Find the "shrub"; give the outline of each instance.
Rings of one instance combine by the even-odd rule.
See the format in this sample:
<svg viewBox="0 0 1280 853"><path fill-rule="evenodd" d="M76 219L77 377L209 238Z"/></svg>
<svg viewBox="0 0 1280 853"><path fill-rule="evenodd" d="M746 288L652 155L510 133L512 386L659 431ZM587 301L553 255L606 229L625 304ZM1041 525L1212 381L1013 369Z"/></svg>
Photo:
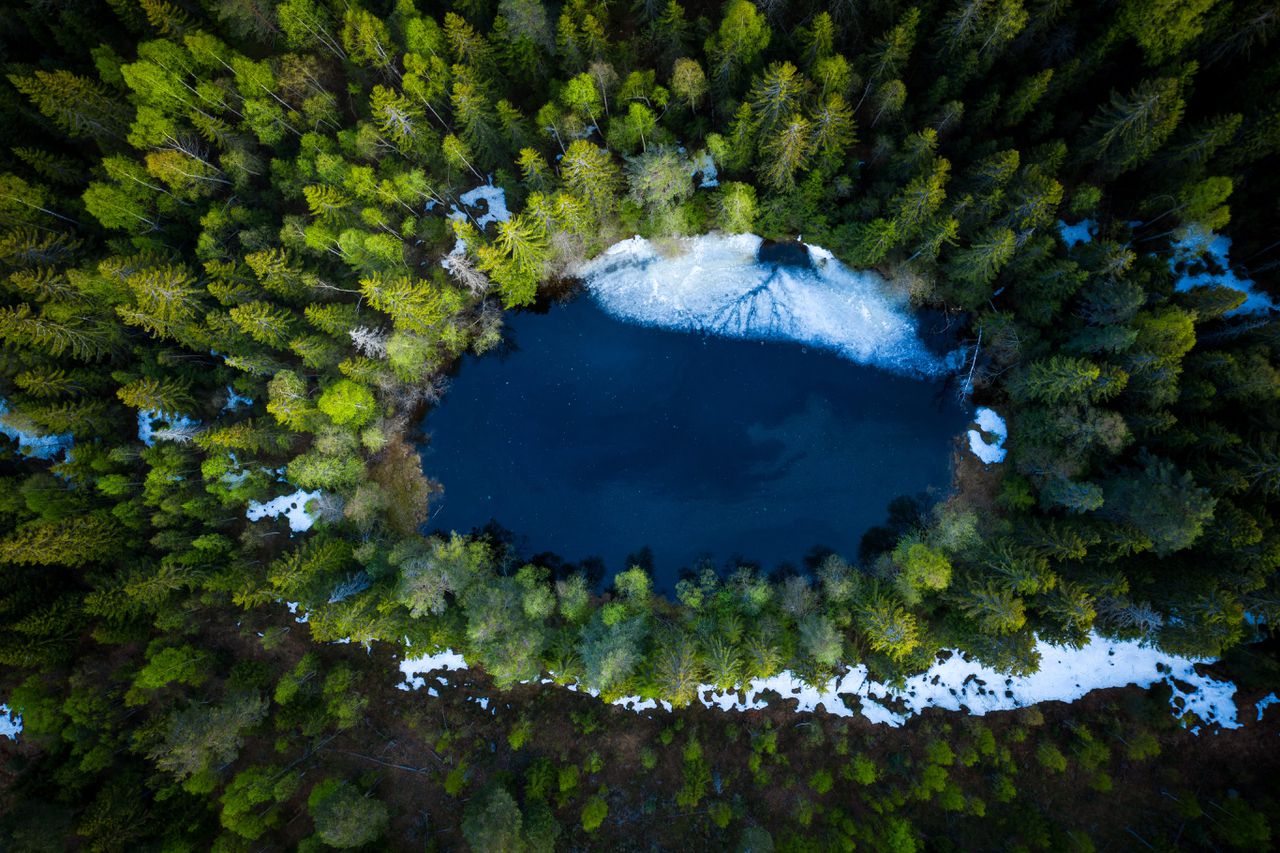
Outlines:
<svg viewBox="0 0 1280 853"><path fill-rule="evenodd" d="M1041 766L1052 772L1059 773L1065 772L1067 765L1067 759L1055 744L1046 742L1037 747L1036 756Z"/></svg>
<svg viewBox="0 0 1280 853"><path fill-rule="evenodd" d="M599 828L607 816L608 812L608 806L604 796L598 794L588 800L582 809L581 820L583 829L590 834Z"/></svg>

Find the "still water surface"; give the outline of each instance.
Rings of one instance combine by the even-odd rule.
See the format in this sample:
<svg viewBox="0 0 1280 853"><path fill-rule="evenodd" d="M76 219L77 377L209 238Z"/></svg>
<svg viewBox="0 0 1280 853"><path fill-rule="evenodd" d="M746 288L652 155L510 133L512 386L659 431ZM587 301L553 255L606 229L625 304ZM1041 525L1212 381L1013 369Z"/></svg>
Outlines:
<svg viewBox="0 0 1280 853"><path fill-rule="evenodd" d="M600 557L609 576L627 567L628 557L648 547L658 587L671 590L682 568L709 556L718 567L741 558L771 570L787 563L799 567L808 551L819 546L855 559L863 532L886 519L886 505L895 496L931 491L940 496L949 486L952 439L963 431L969 417L943 382L900 375L793 343L744 341L621 323L584 296L543 313L512 314L507 329L509 345L502 354L466 358L443 402L427 415L422 453L426 474L444 487L432 503L429 529L466 531L494 522L513 532L525 558L548 550L571 562Z"/></svg>

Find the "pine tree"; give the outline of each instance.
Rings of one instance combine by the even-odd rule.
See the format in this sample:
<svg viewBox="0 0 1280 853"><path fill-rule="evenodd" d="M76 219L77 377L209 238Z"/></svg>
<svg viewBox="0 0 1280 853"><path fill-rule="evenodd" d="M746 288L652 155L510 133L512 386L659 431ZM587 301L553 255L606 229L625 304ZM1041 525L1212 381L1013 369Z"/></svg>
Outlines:
<svg viewBox="0 0 1280 853"><path fill-rule="evenodd" d="M389 315L397 327L421 334L428 334L437 330L444 321L448 308L444 295L429 283L406 275L373 275L360 281L361 293L373 308Z"/></svg>
<svg viewBox="0 0 1280 853"><path fill-rule="evenodd" d="M694 59L683 57L676 60L673 66L671 80L672 91L679 100L683 101L685 105L691 112L695 111L707 94L707 81L702 66Z"/></svg>
<svg viewBox="0 0 1280 853"><path fill-rule="evenodd" d="M133 381L117 389L117 396L126 405L139 410L149 410L172 414L190 411L194 405L189 381L177 379L144 377Z"/></svg>
<svg viewBox="0 0 1280 853"><path fill-rule="evenodd" d="M893 117L902 111L906 101L907 91L904 83L898 79L892 79L884 82L876 88L872 101L872 107L873 115L871 123L872 128L877 126L882 118Z"/></svg>
<svg viewBox="0 0 1280 853"><path fill-rule="evenodd" d="M889 599L877 596L864 605L857 613L857 624L865 635L870 648L886 655L893 660L901 662L914 652L920 643L919 630L916 618L901 605Z"/></svg>
<svg viewBox="0 0 1280 853"><path fill-rule="evenodd" d="M878 218L867 222L852 223L849 229L849 237L846 244L849 262L856 267L869 267L879 263L898 241L896 224L891 220Z"/></svg>
<svg viewBox="0 0 1280 853"><path fill-rule="evenodd" d="M751 233L754 227L757 207L755 189L751 185L737 182L727 182L722 184L716 201L718 227L727 233Z"/></svg>
<svg viewBox="0 0 1280 853"><path fill-rule="evenodd" d="M910 240L938 210L947 196L945 189L950 169L950 162L940 158L930 171L913 179L889 203L897 236L904 240Z"/></svg>
<svg viewBox="0 0 1280 853"><path fill-rule="evenodd" d="M1016 237L1011 229L991 228L979 235L977 239L966 247L952 253L948 266L949 273L964 289L957 292L960 304L971 307L983 303L990 293L990 286L1001 270L1012 257L1016 247Z"/></svg>
<svg viewBox="0 0 1280 853"><path fill-rule="evenodd" d="M977 621L982 631L992 634L1009 634L1020 630L1026 623L1024 604L1021 599L1015 597L1010 590L988 583L981 586L973 586L963 594L960 605L961 609L971 618Z"/></svg>
<svg viewBox="0 0 1280 853"><path fill-rule="evenodd" d="M478 251L480 268L489 274L499 290L507 307L531 304L534 300L539 282L543 279L549 255L549 246L546 234L537 221L522 214L507 222L498 223L498 236L493 244L481 247Z"/></svg>
<svg viewBox="0 0 1280 853"><path fill-rule="evenodd" d="M842 160L847 149L857 143L856 125L853 118L853 112L840 94L832 93L823 97L811 112L812 132L812 147L820 162L827 167L833 167Z"/></svg>
<svg viewBox="0 0 1280 853"><path fill-rule="evenodd" d="M1086 128L1084 152L1090 157L1097 160L1112 174L1118 174L1141 165L1168 139L1181 121L1185 105L1181 95L1181 82L1175 78L1162 78L1144 81L1126 96L1113 92L1110 103L1102 108Z"/></svg>
<svg viewBox="0 0 1280 853"><path fill-rule="evenodd" d="M493 106L474 81L466 79L464 75L457 75L455 79L451 97L455 121L460 128L462 137L481 163L490 166L500 163L507 152Z"/></svg>
<svg viewBox="0 0 1280 853"><path fill-rule="evenodd" d="M1205 14L1215 5L1216 0L1126 0L1120 7L1116 20L1117 28L1134 38L1142 49L1150 66L1157 66L1181 53L1203 31ZM1153 26L1153 22L1159 22L1159 26Z"/></svg>
<svg viewBox="0 0 1280 853"><path fill-rule="evenodd" d="M425 118L418 106L402 93L392 88L376 85L370 92L370 111L381 132L385 134L407 153L415 150L426 137L424 128ZM313 206L313 215L317 215Z"/></svg>
<svg viewBox="0 0 1280 853"><path fill-rule="evenodd" d="M748 0L732 0L725 8L724 16L716 33L709 36L704 47L709 59L714 84L723 91L733 84L745 68L749 68L770 43L771 32L764 18Z"/></svg>
<svg viewBox="0 0 1280 853"><path fill-rule="evenodd" d="M1100 367L1086 360L1062 356L1054 356L1046 360L1039 360L1031 364L1015 384L1016 392L1021 399L1038 401L1053 404L1078 401L1087 397L1089 391L1101 376Z"/></svg>
<svg viewBox="0 0 1280 853"><path fill-rule="evenodd" d="M0 541L0 561L21 565L59 565L77 567L106 558L115 553L120 544L120 530L111 520L97 515L82 515L50 521L31 522L15 530Z"/></svg>
<svg viewBox="0 0 1280 853"><path fill-rule="evenodd" d="M761 142L761 162L759 168L762 181L772 189L779 192L787 192L795 187L795 173L805 168L812 152L812 126L808 119L797 113L788 118Z"/></svg>
<svg viewBox="0 0 1280 853"><path fill-rule="evenodd" d="M397 52L388 29L383 21L371 12L357 7L348 7L345 13L341 33L342 44L348 58L359 65L370 66L382 69L388 69L392 66Z"/></svg>
<svg viewBox="0 0 1280 853"><path fill-rule="evenodd" d="M587 203L598 220L603 220L616 206L618 193L622 185L621 172L607 152L584 140L575 140L568 148L560 164L560 172L568 190L581 198Z"/></svg>
<svg viewBox="0 0 1280 853"><path fill-rule="evenodd" d="M1013 91L1005 102L1001 111L1000 122L1004 127L1013 127L1021 123L1035 108L1048 91L1054 74L1054 68L1048 68L1023 80Z"/></svg>
<svg viewBox="0 0 1280 853"><path fill-rule="evenodd" d="M117 141L123 137L129 114L123 104L103 87L86 78L61 70L51 72L36 70L29 76L9 75L9 79L16 89L28 98L40 112L73 137L89 136L104 142Z"/></svg>
<svg viewBox="0 0 1280 853"><path fill-rule="evenodd" d="M758 132L766 137L775 131L781 123L798 112L812 85L789 61L769 65L761 76L755 80L746 100L751 106Z"/></svg>
<svg viewBox="0 0 1280 853"><path fill-rule="evenodd" d="M241 305L233 306L228 313L238 328L254 340L265 345L279 349L285 348L296 331L297 321L293 313L287 309L263 300L255 300Z"/></svg>
<svg viewBox="0 0 1280 853"><path fill-rule="evenodd" d="M888 80L900 77L905 70L915 43L920 14L919 8L911 7L903 13L901 20L878 41L872 51L865 85L857 106L859 108L876 86Z"/></svg>

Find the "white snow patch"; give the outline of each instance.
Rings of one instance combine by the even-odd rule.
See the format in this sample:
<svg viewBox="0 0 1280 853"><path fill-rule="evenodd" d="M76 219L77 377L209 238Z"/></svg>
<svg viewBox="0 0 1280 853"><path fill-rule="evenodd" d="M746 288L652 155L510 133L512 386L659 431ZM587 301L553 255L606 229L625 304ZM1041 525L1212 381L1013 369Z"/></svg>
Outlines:
<svg viewBox="0 0 1280 853"><path fill-rule="evenodd" d="M60 453L64 454L64 459L69 460L74 441L73 436L69 433L42 436L20 426L21 419L11 415L8 402L5 398L0 397L0 434L17 442L20 451L33 458L44 460L50 460Z"/></svg>
<svg viewBox="0 0 1280 853"><path fill-rule="evenodd" d="M479 202L483 200L486 206L486 212L477 217L473 217L476 225L482 230L489 222L505 222L510 220L510 213L506 205L505 192L502 188L494 186L491 175L487 182L459 195L459 199L466 207L477 208ZM450 270L450 258L462 255L466 250L466 242L460 238L455 240L454 246L446 256L441 259L441 266ZM447 219L464 221L468 218L468 214L455 205L451 205Z"/></svg>
<svg viewBox="0 0 1280 853"><path fill-rule="evenodd" d="M252 406L254 402L252 398L238 394L229 384L226 388L228 396L227 400L221 410L222 413L234 412L240 408L246 408Z"/></svg>
<svg viewBox="0 0 1280 853"><path fill-rule="evenodd" d="M1234 684L1197 673L1194 665L1211 661L1171 655L1132 640L1112 641L1091 634L1090 641L1082 649L1039 642L1036 649L1040 662L1037 672L1026 676L1008 676L953 651L925 672L908 679L901 690L870 679L866 666L858 665L821 686L808 685L788 671L723 692L705 684L698 689L698 700L704 707L730 711L759 710L769 706L765 693L774 692L784 700L796 700L796 712L824 711L840 717L864 716L869 722L897 727L930 706L977 715L1019 708L1047 701L1072 702L1095 690L1135 685L1145 688L1162 681L1172 687L1171 710L1179 718L1192 713L1201 724L1238 729ZM417 689L426 685L420 673L443 669L466 669L466 661L449 649L400 664L408 688ZM671 708L671 704L629 695L611 703L638 712ZM1280 702L1274 694L1258 704L1259 709ZM566 689L598 695L596 691L569 684Z"/></svg>
<svg viewBox="0 0 1280 853"><path fill-rule="evenodd" d="M193 437L201 422L179 414L164 413L157 410L141 410L137 416L137 432L139 441L150 448L158 440L169 440L185 443Z"/></svg>
<svg viewBox="0 0 1280 853"><path fill-rule="evenodd" d="M1280 699L1274 691L1258 701L1255 705L1257 716L1257 720L1262 721L1265 709L1270 706L1280 704Z"/></svg>
<svg viewBox="0 0 1280 853"><path fill-rule="evenodd" d="M1157 682L1167 682L1172 688L1171 708L1178 717L1191 712L1203 723L1228 728L1239 728L1234 700L1235 685L1198 674L1193 665L1205 661L1169 655L1134 641L1111 641L1095 636L1081 650L1038 642L1039 670L1029 676L1007 676L953 651L948 660L936 662L929 670L907 680L901 691L870 679L865 666L859 665L819 688L807 685L788 672L749 683L741 700L736 693L723 694L703 687L699 698L704 706L743 711L765 707L758 694L771 689L786 699L797 699L797 711L813 712L820 706L835 716L852 716L859 712L871 722L897 726L930 706L982 716L993 711L1009 710L1048 701L1075 701L1093 690L1134 685L1148 687ZM843 700L857 696L860 701L858 711L851 710ZM1188 693L1179 688L1174 679L1191 687Z"/></svg>
<svg viewBox="0 0 1280 853"><path fill-rule="evenodd" d="M699 188L714 188L719 186L718 171L713 159L710 154L705 151L693 159L693 169L691 175L701 174Z"/></svg>
<svg viewBox="0 0 1280 853"><path fill-rule="evenodd" d="M12 740L17 740L17 735L20 734L23 728L23 724L21 716L14 714L7 704L0 703L0 737L4 737Z"/></svg>
<svg viewBox="0 0 1280 853"><path fill-rule="evenodd" d="M434 654L405 659L400 662L399 669L404 676L408 687L415 690L425 686L426 682L422 675L441 670L467 670L467 664L461 655L448 648ZM444 685L448 684L447 680L437 676L437 680ZM430 695L436 695L433 687Z"/></svg>
<svg viewBox="0 0 1280 853"><path fill-rule="evenodd" d="M1228 316L1269 311L1278 306L1267 293L1254 289L1254 281L1237 276L1231 266L1229 256L1231 238L1194 228L1187 229L1183 236L1172 243L1173 253L1169 259L1170 268L1178 277L1174 287L1178 291L1186 291L1199 286L1231 288L1246 293L1246 299L1240 306L1228 312ZM1222 271L1217 273L1211 272L1209 262Z"/></svg>
<svg viewBox="0 0 1280 853"><path fill-rule="evenodd" d="M504 222L509 221L510 215L505 199L505 193L502 188L494 186L490 177L489 182L478 186L460 195L459 200L469 208L478 208L479 201L485 201L487 211L475 219L477 226L482 229L490 222ZM453 211L462 216L461 211L454 207Z"/></svg>
<svg viewBox="0 0 1280 853"><path fill-rule="evenodd" d="M1004 444L1008 436L1007 424L999 414L987 407L979 407L976 413L975 422L982 431L971 429L967 431L970 451L986 464L993 464L1003 462L1007 454ZM989 442L983 437L983 432L996 436L994 444Z"/></svg>
<svg viewBox="0 0 1280 853"><path fill-rule="evenodd" d="M308 492L298 488L294 493L278 497L265 503L251 500L246 511L246 517L251 521L257 521L264 517L276 517L285 515L293 532L303 532L310 529L317 518L307 511L308 502L319 499L323 493L319 490Z"/></svg>
<svg viewBox="0 0 1280 853"><path fill-rule="evenodd" d="M848 359L911 375L935 375L945 371L944 363L928 351L920 340L905 296L888 293L882 278L873 272L850 270L822 247L809 247L815 269L758 263L755 255L762 241L757 235L711 235L677 240L680 253L664 257L651 242L639 237L622 241L577 270L595 301L607 312L620 319L644 325L755 340L784 340L826 348Z"/></svg>
<svg viewBox="0 0 1280 853"><path fill-rule="evenodd" d="M1062 239L1068 248L1073 247L1078 244L1092 242L1097 223L1090 219L1085 219L1073 225L1069 225L1062 220L1058 220L1059 231Z"/></svg>

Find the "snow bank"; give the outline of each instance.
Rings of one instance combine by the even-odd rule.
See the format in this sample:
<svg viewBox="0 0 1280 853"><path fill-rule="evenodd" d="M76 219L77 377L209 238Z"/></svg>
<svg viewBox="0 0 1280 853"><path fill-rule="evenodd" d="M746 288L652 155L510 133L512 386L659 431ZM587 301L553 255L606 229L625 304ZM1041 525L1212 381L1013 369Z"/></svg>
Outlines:
<svg viewBox="0 0 1280 853"><path fill-rule="evenodd" d="M1094 636L1082 650L1039 642L1040 668L1029 676L1006 676L955 651L945 660L937 661L928 671L908 679L901 691L870 679L866 668L860 664L819 689L802 683L788 672L763 680L752 681L741 693L720 693L704 688L698 696L704 706L743 711L766 707L762 692L772 689L785 699L796 699L798 711L814 712L819 706L832 715L850 717L859 713L872 722L897 727L926 708L934 707L980 715L1051 701L1073 702L1094 690L1135 685L1145 688L1162 681L1173 688L1170 706L1177 717L1192 712L1202 723L1227 728L1239 728L1234 700L1235 685L1198 674L1194 667L1198 660L1169 655L1134 641L1110 641ZM1182 690L1179 683L1190 687L1189 691Z"/></svg>
<svg viewBox="0 0 1280 853"><path fill-rule="evenodd" d="M149 447L153 446L156 440L171 440L181 442L189 441L201 423L183 415L166 413L155 410L141 410L137 416L137 432L139 441Z"/></svg>
<svg viewBox="0 0 1280 853"><path fill-rule="evenodd" d="M277 517L283 514L287 517L292 532L303 532L310 529L317 518L307 511L307 502L319 499L323 493L319 490L309 492L299 489L292 494L280 496L266 503L250 500L245 516L251 521L257 521L265 517Z"/></svg>
<svg viewBox="0 0 1280 853"><path fill-rule="evenodd" d="M945 371L945 365L921 343L905 297L889 294L880 275L848 269L821 247L810 247L815 269L757 263L756 253L762 239L753 235L706 235L678 240L679 254L663 257L651 242L638 237L623 241L577 270L590 294L605 311L622 320L644 325L755 340L783 340L825 348L852 360L911 375L936 375Z"/></svg>
<svg viewBox="0 0 1280 853"><path fill-rule="evenodd" d="M23 727L22 718L14 714L7 704L0 703L0 737L4 737L12 740L16 740L18 734L22 732Z"/></svg>
<svg viewBox="0 0 1280 853"><path fill-rule="evenodd" d="M1198 286L1227 287L1246 293L1246 299L1241 305L1229 312L1228 316L1266 311L1278 307L1269 295L1261 291L1256 291L1252 280L1239 278L1231 268L1229 254L1232 241L1227 237L1192 228L1181 238L1172 243L1173 253L1169 261L1171 270L1178 276L1175 286L1176 291L1186 291ZM1207 261L1211 261L1221 272L1210 272Z"/></svg>
<svg viewBox="0 0 1280 853"><path fill-rule="evenodd" d="M22 428L19 424L19 419L10 414L8 401L0 396L0 434L17 442L20 451L33 458L44 460L49 460L60 454L67 458L74 443L73 436L69 433L43 436Z"/></svg>
<svg viewBox="0 0 1280 853"><path fill-rule="evenodd" d="M1058 220L1059 231L1061 238L1068 248L1073 247L1078 244L1091 242L1093 238L1096 224L1092 219L1085 219L1073 225L1069 225L1062 220Z"/></svg>
<svg viewBox="0 0 1280 853"><path fill-rule="evenodd" d="M1196 673L1195 664L1209 661L1169 655L1135 641L1110 641L1091 634L1090 642L1080 649L1038 642L1039 670L1028 676L1007 676L953 651L925 672L910 678L900 690L870 679L866 666L859 665L820 687L808 686L787 670L768 679L757 679L735 691L722 692L706 684L698 689L698 700L704 707L730 711L760 710L769 706L765 693L776 693L784 700L795 700L797 712L816 712L819 708L840 717L864 716L869 722L897 727L929 706L980 715L1051 701L1072 702L1095 690L1133 685L1145 688L1162 681L1172 687L1171 711L1180 718L1193 713L1200 723L1227 728L1240 728L1234 697L1236 685ZM398 688L412 691L425 686L424 672L467 669L465 660L450 649L435 654L402 661L399 667L406 680ZM635 712L672 708L671 704L629 695L611 703ZM1259 719L1266 705L1280 703L1273 695L1258 703ZM571 683L566 688L578 692L579 686ZM541 684L554 683L544 677Z"/></svg>
<svg viewBox="0 0 1280 853"><path fill-rule="evenodd" d="M986 464L993 464L1003 462L1007 454L1004 444L1008 436L1007 425L1003 418L990 408L979 407L975 416L975 422L982 431L971 429L967 431L970 451ZM995 443L990 443L983 437L983 432L996 436Z"/></svg>

